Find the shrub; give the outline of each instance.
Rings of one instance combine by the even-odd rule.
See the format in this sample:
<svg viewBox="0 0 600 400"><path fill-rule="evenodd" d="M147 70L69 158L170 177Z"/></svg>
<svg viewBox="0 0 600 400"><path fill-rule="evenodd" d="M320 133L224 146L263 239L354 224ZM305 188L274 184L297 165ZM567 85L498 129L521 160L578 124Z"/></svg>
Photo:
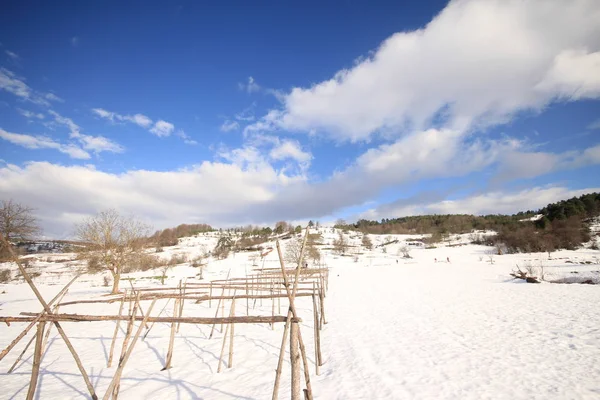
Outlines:
<svg viewBox="0 0 600 400"><path fill-rule="evenodd" d="M101 265L99 257L90 257L87 261L87 272L91 274L94 274L104 270L104 267Z"/></svg>
<svg viewBox="0 0 600 400"><path fill-rule="evenodd" d="M11 273L10 269L3 269L1 270L0 271L0 283L8 283L11 279Z"/></svg>
<svg viewBox="0 0 600 400"><path fill-rule="evenodd" d="M151 255L143 253L132 259L124 266L123 271L124 273L128 273L138 271L147 271L158 267L162 264L159 259Z"/></svg>
<svg viewBox="0 0 600 400"><path fill-rule="evenodd" d="M186 262L187 260L186 256L182 254L173 254L167 264L171 266L172 266Z"/></svg>

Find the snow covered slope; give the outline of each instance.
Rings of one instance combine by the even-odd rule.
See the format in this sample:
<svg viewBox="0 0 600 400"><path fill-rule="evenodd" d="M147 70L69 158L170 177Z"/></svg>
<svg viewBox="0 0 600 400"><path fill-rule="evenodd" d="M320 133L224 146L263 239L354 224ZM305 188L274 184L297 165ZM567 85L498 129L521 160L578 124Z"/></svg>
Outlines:
<svg viewBox="0 0 600 400"><path fill-rule="evenodd" d="M350 256L339 256L325 249L324 263L330 268L330 289L325 300L328 323L322 332L322 351L325 363L318 378L310 367L315 399L592 399L600 397L600 285L529 284L511 279L509 274L516 265L543 268L547 279L581 275L600 278L599 250L586 249L546 253L493 256L489 247L469 245L467 236L457 236L433 249L411 245L408 259L399 251L419 235L392 235L398 242L367 251L360 246L362 235L349 233ZM267 325L247 325L236 328L234 367L216 374L223 332L208 340L210 326L182 325L176 337L172 369L160 372L168 347L169 324L157 325L144 342L139 342L123 375L120 397L130 399L268 399L271 395L283 326L272 329ZM99 394L103 394L116 368L105 368L114 322L63 323ZM62 340L52 331L47 355L43 358L38 393L40 398L80 399L86 396L85 386ZM27 337L0 364L0 399L24 398L28 386L32 357L28 352L24 363L11 374L5 374L27 342ZM0 284L0 315L17 315L22 311L39 312L41 308L25 283ZM211 260L205 272L205 280L244 275L253 268L252 253L239 253L221 261ZM70 277L64 265L77 261L48 262L43 258L40 276L35 279L46 298L51 298ZM66 299L90 298L107 292L100 276L85 275L71 290ZM183 253L191 256L215 245L215 236L186 239L173 248L165 248L164 256ZM298 299L297 307L303 319L302 328L309 360L313 361L311 301ZM93 314L118 313L118 304L64 306L60 311ZM174 285L182 278L194 279L195 270L185 263L169 271L168 284ZM214 316L215 304L185 304L185 315ZM156 270L131 274L136 286L158 285ZM21 324L0 327L0 347L4 348L21 330ZM289 360L287 356L279 398L289 398ZM251 315L270 315L272 303L258 301ZM325 248L329 248L339 232L323 227ZM265 266L278 267L276 251L266 257ZM370 236L376 246L389 242L388 236ZM235 308L245 315L245 301ZM158 302L155 307L162 309L166 302Z"/></svg>

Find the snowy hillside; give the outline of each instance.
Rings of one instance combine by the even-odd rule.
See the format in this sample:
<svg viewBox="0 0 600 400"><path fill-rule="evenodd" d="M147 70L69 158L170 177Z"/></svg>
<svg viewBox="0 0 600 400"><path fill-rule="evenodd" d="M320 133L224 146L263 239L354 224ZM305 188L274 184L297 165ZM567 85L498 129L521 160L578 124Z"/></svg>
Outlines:
<svg viewBox="0 0 600 400"><path fill-rule="evenodd" d="M600 251L589 249L544 253L497 255L494 248L469 244L471 235L453 235L441 244L422 245L423 235L369 235L374 247L370 251L362 246L363 235L352 231L342 235L349 244L345 255L335 254L332 247L340 232L330 227L321 227L323 264L331 269L326 300L327 323L322 332L322 351L325 362L318 377L310 370L315 399L444 399L519 398L538 399L597 398L600 391L600 307L600 285L528 284L509 275L517 265L543 275L545 280L581 281L587 279L600 281ZM220 373L216 372L224 332L209 339L211 326L182 324L175 341L173 368L160 371L166 355L170 329L168 324L157 324L145 341L137 345L121 381L121 396L128 399L164 398L193 399L270 399L283 327L251 324L236 329L235 365ZM64 326L99 393L104 393L116 367L105 367L115 322L64 322ZM39 398L79 399L87 395L84 384L62 340L53 329L42 364L38 390ZM46 254L27 257L34 280L48 300L78 271L85 271L85 265L71 254ZM191 259L214 248L218 238L216 232L182 239L177 246L167 247L158 256L165 259L182 254L189 260L168 270L166 286L175 286L179 281L198 282L197 269L190 266ZM223 260L208 259L203 282L231 277L244 277L256 268L279 268L276 250L257 262L256 252L235 253ZM23 398L27 390L33 357L30 350L12 374L6 373L28 340L24 340L0 363L1 399ZM22 312L39 312L41 307L23 280L0 285L0 314L17 316ZM64 300L99 298L108 292L101 274L84 274L73 285ZM297 303L310 362L314 361L312 305L308 298L298 298ZM124 274L122 287L161 287L157 270ZM63 306L61 312L87 314L117 314L119 303ZM252 315L285 315L286 302L259 301L247 311ZM186 315L214 316L216 304L186 302ZM23 323L0 327L0 347L5 348L23 328ZM286 355L279 398L288 398L290 389L289 359ZM237 304L246 314L246 301ZM156 303L159 310L166 306L166 301ZM284 249L289 244L292 239L281 242Z"/></svg>

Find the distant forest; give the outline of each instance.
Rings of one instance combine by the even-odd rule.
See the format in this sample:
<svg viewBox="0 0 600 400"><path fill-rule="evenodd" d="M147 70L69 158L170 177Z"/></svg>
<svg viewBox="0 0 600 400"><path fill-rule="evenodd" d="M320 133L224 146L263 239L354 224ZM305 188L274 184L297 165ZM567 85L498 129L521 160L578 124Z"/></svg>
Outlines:
<svg viewBox="0 0 600 400"><path fill-rule="evenodd" d="M493 230L499 234L493 236L473 235L473 242L500 247L507 252L529 252L552 251L559 249L575 249L591 239L589 224L592 219L600 214L600 193L591 193L547 205L540 210L520 212L513 215L502 215L498 214L481 216L467 215L432 215L412 216L374 221L363 219L351 224L339 220L334 227L347 231L351 230L369 234L432 234L430 242L440 241L449 234L471 233L475 230ZM254 226L251 225L219 231L226 233L241 233L242 239L239 244L242 248L262 242L272 236L301 231L301 227L282 221L275 223L275 228ZM206 224L182 224L176 227L158 231L149 239L157 246L168 246L177 244L179 238L217 230ZM316 224L311 221L308 226L320 226ZM536 215L542 215L538 219L532 220Z"/></svg>
<svg viewBox="0 0 600 400"><path fill-rule="evenodd" d="M589 221L600 214L600 193L591 193L547 205L542 210L521 212L513 215L487 215L483 216L465 215L429 215L405 217L375 221L362 219L352 224L337 222L336 227L345 230L354 230L371 234L430 234L439 238L449 234L469 233L475 230L495 230L499 235L478 240L484 244L505 246L508 252L552 251L558 249L573 249L590 240ZM529 220L540 213L542 217L534 221Z"/></svg>

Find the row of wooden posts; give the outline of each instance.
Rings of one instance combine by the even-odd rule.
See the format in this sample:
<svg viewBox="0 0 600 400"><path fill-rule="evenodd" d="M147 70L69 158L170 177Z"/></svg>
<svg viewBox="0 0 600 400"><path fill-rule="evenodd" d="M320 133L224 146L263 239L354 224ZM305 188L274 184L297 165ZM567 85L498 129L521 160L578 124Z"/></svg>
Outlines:
<svg viewBox="0 0 600 400"><path fill-rule="evenodd" d="M115 373L103 399L118 398L122 372L140 336L144 340L156 322L171 324L168 352L163 370L171 368L175 335L179 330L180 324L203 324L212 325L210 339L213 335L218 324L222 333L226 323L217 372L221 372L226 346L229 339L229 346L227 367L231 368L233 364L235 325L249 323L269 323L274 330L274 323L285 323L274 385L272 398L277 399L286 347L289 335L291 368L291 396L292 400L312 399L313 395L310 380L309 365L300 327L301 320L295 306L295 298L300 297L312 297L314 326L315 372L318 376L322 365L320 332L326 322L324 302L328 285L328 270L324 268L301 268L300 262L295 268L286 269L278 242L277 247L281 269L260 269L244 278L229 278L208 283L180 282L177 288L135 288L131 283L131 289L117 295L104 298L62 302L76 276L47 304L27 272L4 238L0 236L10 250L21 273L44 308L40 313L23 313L19 316L0 317L0 322L29 322L26 327L0 354L0 362L37 323L36 333L30 340L11 367L8 372L13 372L29 347L35 341L33 364L27 399L32 399L36 390L40 367L52 326L56 327L79 369L92 399L98 398L81 360L61 326L61 322L115 321L116 325L113 333L107 366L111 368L121 320L128 322ZM59 313L59 308L75 304L120 302L118 315L86 315ZM185 300L208 301L211 308L213 300L217 302L215 317L183 317ZM256 302L271 299L272 316L250 316L250 300L254 309ZM275 315L275 300L281 315L281 298L287 298L289 302L287 316ZM236 300L246 300L246 316L236 316ZM150 316L158 299L169 299L157 316ZM162 316L171 300L173 300L173 316ZM303 370L305 387L302 397L300 371ZM232 302L228 313L225 317L225 303L228 299ZM140 304L144 301L151 302L145 313ZM134 325L138 320L140 324L134 334ZM128 313L123 312L128 302ZM307 242L305 234L303 246Z"/></svg>

